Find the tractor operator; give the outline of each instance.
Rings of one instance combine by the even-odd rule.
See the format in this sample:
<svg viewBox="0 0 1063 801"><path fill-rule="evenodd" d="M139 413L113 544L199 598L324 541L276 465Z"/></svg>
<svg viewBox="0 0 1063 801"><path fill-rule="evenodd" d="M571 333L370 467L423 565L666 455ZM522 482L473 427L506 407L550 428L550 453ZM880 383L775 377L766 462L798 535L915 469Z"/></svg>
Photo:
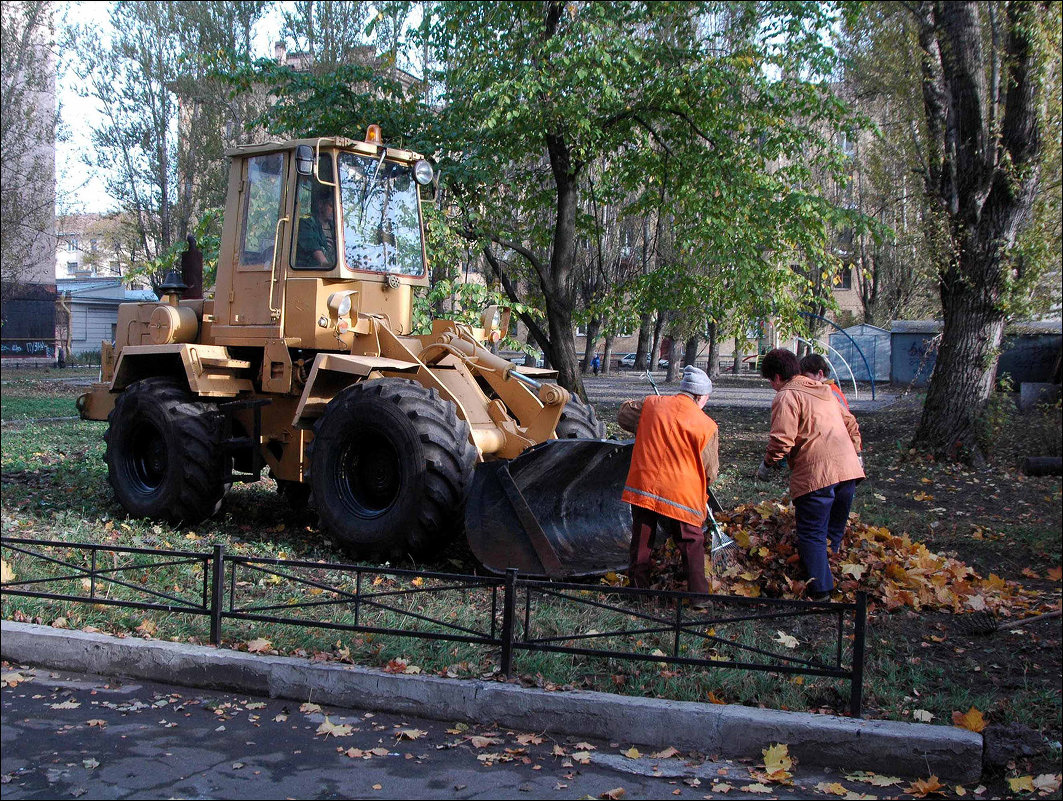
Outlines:
<svg viewBox="0 0 1063 801"><path fill-rule="evenodd" d="M301 220L298 236L297 263L304 267L319 267L323 269L330 269L335 265L336 255L335 210L334 200L331 190L327 187L315 189L312 196L311 205L312 213L309 218Z"/></svg>
<svg viewBox="0 0 1063 801"><path fill-rule="evenodd" d="M631 505L633 522L628 575L631 586L642 589L649 586L650 562L654 535L659 525L670 535L680 551L687 578L688 591L707 594L709 590L705 572L704 524L707 516L707 487L717 478L719 471L719 446L718 425L702 411L712 391L712 381L702 369L687 365L677 395L671 396L651 396L623 403L617 418L620 426L636 435L631 465L621 499Z"/></svg>
<svg viewBox="0 0 1063 801"><path fill-rule="evenodd" d="M801 373L800 361L791 350L779 348L766 353L760 371L777 393L772 403L771 428L767 452L755 475L758 480L769 480L771 468L780 466L785 458L791 467L790 493L795 510L795 525L800 557L809 577L805 595L812 600L827 600L834 586L827 551L828 540L832 551L837 552L844 535L857 483L864 478L859 427L853 415L837 401L829 387Z"/></svg>

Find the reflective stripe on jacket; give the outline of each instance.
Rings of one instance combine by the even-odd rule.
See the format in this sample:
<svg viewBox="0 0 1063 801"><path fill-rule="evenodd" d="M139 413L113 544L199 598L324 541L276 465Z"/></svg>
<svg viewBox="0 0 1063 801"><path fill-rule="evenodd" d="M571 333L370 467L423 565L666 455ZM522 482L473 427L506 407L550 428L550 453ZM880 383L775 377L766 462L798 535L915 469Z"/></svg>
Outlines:
<svg viewBox="0 0 1063 801"><path fill-rule="evenodd" d="M707 488L710 478L706 474L711 461L713 474L718 468L718 427L687 394L671 396L648 396L641 403L631 467L622 496L623 501L693 525L702 525L706 517Z"/></svg>
<svg viewBox="0 0 1063 801"><path fill-rule="evenodd" d="M771 466L786 457L791 468L790 492L792 499L848 479L862 479L866 476L860 466L858 454L862 447L858 425L853 415L838 402L828 386L799 374L783 386L773 399L771 429L765 462Z"/></svg>

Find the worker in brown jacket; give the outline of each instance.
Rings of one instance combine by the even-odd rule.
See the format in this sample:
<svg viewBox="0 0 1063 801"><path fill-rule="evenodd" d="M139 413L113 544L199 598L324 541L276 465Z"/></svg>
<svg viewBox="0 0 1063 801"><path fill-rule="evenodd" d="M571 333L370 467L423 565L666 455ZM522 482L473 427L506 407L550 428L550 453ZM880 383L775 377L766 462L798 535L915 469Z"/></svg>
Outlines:
<svg viewBox="0 0 1063 801"><path fill-rule="evenodd" d="M636 435L631 465L621 500L632 505L633 528L628 576L632 587L648 587L653 538L658 524L670 535L679 549L687 577L688 591L707 594L709 590L705 572L704 524L707 512L707 488L719 473L718 430L716 423L702 411L713 388L705 371L687 365L677 394L673 396L650 396L623 404L618 415L619 425Z"/></svg>
<svg viewBox="0 0 1063 801"><path fill-rule="evenodd" d="M836 553L845 532L856 484L865 477L861 454L862 444L856 419L836 399L828 386L801 374L799 361L794 353L785 349L775 349L766 354L761 365L762 376L768 379L776 393L772 406L771 429L767 451L755 478L768 481L771 468L780 466L785 457L791 467L790 492L794 505L799 554L809 576L806 594L811 600L827 600L834 586L827 553L827 542Z"/></svg>

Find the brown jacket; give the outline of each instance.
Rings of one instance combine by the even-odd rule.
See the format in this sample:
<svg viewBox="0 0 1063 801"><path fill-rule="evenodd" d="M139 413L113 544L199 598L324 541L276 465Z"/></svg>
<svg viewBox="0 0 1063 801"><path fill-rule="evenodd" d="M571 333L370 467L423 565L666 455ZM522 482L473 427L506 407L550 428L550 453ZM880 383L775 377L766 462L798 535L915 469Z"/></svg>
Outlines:
<svg viewBox="0 0 1063 801"><path fill-rule="evenodd" d="M764 461L771 466L786 457L791 468L790 495L794 498L842 481L865 478L858 456L862 446L858 425L852 414L840 405L830 387L799 374L785 384L776 395L772 405L772 422L768 448Z"/></svg>
<svg viewBox="0 0 1063 801"><path fill-rule="evenodd" d="M618 415L618 422L625 430L636 432L636 440L632 463L622 496L624 501L678 520L696 525L702 525L706 516L707 486L717 479L719 468L717 425L686 394L672 396L649 396L641 400L624 402Z"/></svg>

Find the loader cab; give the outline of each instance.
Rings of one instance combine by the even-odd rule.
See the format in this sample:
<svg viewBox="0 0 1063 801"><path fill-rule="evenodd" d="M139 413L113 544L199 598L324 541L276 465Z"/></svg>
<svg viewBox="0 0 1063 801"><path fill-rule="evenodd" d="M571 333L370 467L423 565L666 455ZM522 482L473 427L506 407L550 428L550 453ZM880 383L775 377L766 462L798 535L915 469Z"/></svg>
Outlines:
<svg viewBox="0 0 1063 801"><path fill-rule="evenodd" d="M241 147L228 152L232 160L216 290L213 334L218 345L249 346L284 339L292 346L317 350L349 350L359 313L386 315L398 333L412 332L413 288L429 283L419 187L431 181L431 168L418 154L384 146L372 129L365 141L331 138Z"/></svg>

